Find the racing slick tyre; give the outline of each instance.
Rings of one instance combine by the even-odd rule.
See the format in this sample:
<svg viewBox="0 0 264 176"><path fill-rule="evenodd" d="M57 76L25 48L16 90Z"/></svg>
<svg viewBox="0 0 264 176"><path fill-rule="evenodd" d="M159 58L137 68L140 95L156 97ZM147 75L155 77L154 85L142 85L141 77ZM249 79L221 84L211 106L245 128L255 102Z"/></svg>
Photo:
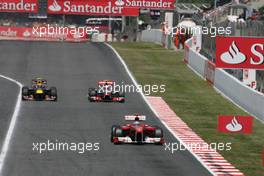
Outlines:
<svg viewBox="0 0 264 176"><path fill-rule="evenodd" d="M119 97L125 97L125 93L123 92L119 92L118 95L119 93Z"/></svg>
<svg viewBox="0 0 264 176"><path fill-rule="evenodd" d="M123 137L123 130L119 127L118 126L115 130L114 137ZM114 142L114 144L122 144L119 142Z"/></svg>
<svg viewBox="0 0 264 176"><path fill-rule="evenodd" d="M55 97L54 101L57 101L58 97L57 96L57 91L56 87L51 87L50 90L50 96Z"/></svg>
<svg viewBox="0 0 264 176"><path fill-rule="evenodd" d="M24 96L29 96L29 88L27 87L23 87L22 90L22 100L26 100L24 98Z"/></svg>
<svg viewBox="0 0 264 176"><path fill-rule="evenodd" d="M162 129L157 127L155 131L155 137L158 138L163 138L163 133ZM163 145L163 142L157 142L159 143L155 143L158 145Z"/></svg>
<svg viewBox="0 0 264 176"><path fill-rule="evenodd" d="M95 90L93 89L89 89L89 98L90 102L94 102L95 101L92 99L90 98L96 96L97 94Z"/></svg>
<svg viewBox="0 0 264 176"><path fill-rule="evenodd" d="M115 129L119 127L120 126L114 125L113 125L111 129L111 142L113 142L113 138L115 135Z"/></svg>
<svg viewBox="0 0 264 176"><path fill-rule="evenodd" d="M119 97L125 97L125 93L124 92L120 92L118 93ZM122 103L126 102L125 101L125 99L123 99L119 102Z"/></svg>
<svg viewBox="0 0 264 176"><path fill-rule="evenodd" d="M162 129L158 128L155 130L155 137L160 138L164 137L163 136L163 132Z"/></svg>

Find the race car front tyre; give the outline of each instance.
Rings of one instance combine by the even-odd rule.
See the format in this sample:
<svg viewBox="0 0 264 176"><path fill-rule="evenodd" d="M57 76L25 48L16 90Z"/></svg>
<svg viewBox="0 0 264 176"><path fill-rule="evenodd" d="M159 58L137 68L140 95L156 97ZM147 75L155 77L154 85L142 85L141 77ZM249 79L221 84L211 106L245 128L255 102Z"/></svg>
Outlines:
<svg viewBox="0 0 264 176"><path fill-rule="evenodd" d="M118 95L119 93L119 97L125 97L125 93L123 92L119 92Z"/></svg>
<svg viewBox="0 0 264 176"><path fill-rule="evenodd" d="M88 93L90 97L92 96L96 96L96 90L94 89L89 89L89 93Z"/></svg>
<svg viewBox="0 0 264 176"><path fill-rule="evenodd" d="M22 90L22 100L26 100L24 98L24 96L29 96L29 88L27 87L23 87Z"/></svg>
<svg viewBox="0 0 264 176"><path fill-rule="evenodd" d="M51 87L50 90L50 96L55 97L56 97L54 101L57 101L58 97L57 96L57 91L56 87Z"/></svg>
<svg viewBox="0 0 264 176"><path fill-rule="evenodd" d="M97 94L95 89L90 88L88 94L90 102L94 102L94 100L90 97L95 97Z"/></svg>
<svg viewBox="0 0 264 176"><path fill-rule="evenodd" d="M123 137L123 131L119 126L117 129L116 127L115 133L115 137Z"/></svg>
<svg viewBox="0 0 264 176"><path fill-rule="evenodd" d="M155 133L155 137L158 138L162 138L163 136L163 132L161 128L156 128Z"/></svg>
<svg viewBox="0 0 264 176"><path fill-rule="evenodd" d="M161 128L157 127L155 131L155 137L157 138L161 138L161 141L156 143L158 145L163 145L164 141L163 143L163 130Z"/></svg>
<svg viewBox="0 0 264 176"><path fill-rule="evenodd" d="M118 126L115 130L114 137L123 137L123 130L119 127ZM114 144L120 144L120 142L114 142Z"/></svg>
<svg viewBox="0 0 264 176"><path fill-rule="evenodd" d="M120 126L114 125L111 127L111 142L113 142L113 139L115 135L115 129L119 127Z"/></svg>

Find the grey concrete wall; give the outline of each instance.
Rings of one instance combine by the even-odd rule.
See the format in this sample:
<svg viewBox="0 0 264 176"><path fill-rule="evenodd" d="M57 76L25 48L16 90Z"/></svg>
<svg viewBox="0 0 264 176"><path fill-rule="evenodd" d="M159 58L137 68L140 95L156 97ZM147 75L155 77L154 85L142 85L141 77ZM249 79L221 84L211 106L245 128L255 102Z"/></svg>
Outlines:
<svg viewBox="0 0 264 176"><path fill-rule="evenodd" d="M159 29L153 29L149 30L146 30L142 31L141 37L141 41L148 42L152 42L162 44L162 31Z"/></svg>
<svg viewBox="0 0 264 176"><path fill-rule="evenodd" d="M195 51L191 48L189 50L189 55L188 64L197 72L203 77L205 76L205 68L207 60L206 58Z"/></svg>
<svg viewBox="0 0 264 176"><path fill-rule="evenodd" d="M243 108L263 121L264 121L264 95L261 93L256 91L245 85L231 75L226 72L222 69L216 69L215 74L215 82L214 80L215 87L228 97L237 104Z"/></svg>

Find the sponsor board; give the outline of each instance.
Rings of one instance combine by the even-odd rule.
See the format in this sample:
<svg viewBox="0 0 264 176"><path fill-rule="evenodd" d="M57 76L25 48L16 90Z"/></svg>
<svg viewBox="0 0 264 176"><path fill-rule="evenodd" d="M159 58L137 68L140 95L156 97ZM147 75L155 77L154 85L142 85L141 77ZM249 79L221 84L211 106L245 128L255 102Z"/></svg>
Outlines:
<svg viewBox="0 0 264 176"><path fill-rule="evenodd" d="M131 7L135 8L139 8L156 9L174 9L175 0L111 0L118 6Z"/></svg>
<svg viewBox="0 0 264 176"><path fill-rule="evenodd" d="M256 74L256 70L252 69L243 69L243 83L248 86L254 89L258 88L257 87Z"/></svg>
<svg viewBox="0 0 264 176"><path fill-rule="evenodd" d="M37 13L38 9L38 0L1 0L0 3L0 12L9 12L32 13Z"/></svg>
<svg viewBox="0 0 264 176"><path fill-rule="evenodd" d="M226 133L241 133L248 134L252 133L253 117L249 116L231 116L219 115L218 118L218 131Z"/></svg>
<svg viewBox="0 0 264 176"><path fill-rule="evenodd" d="M187 65L189 61L189 46L186 42L185 45L184 50L185 48L184 56L184 60L183 60Z"/></svg>
<svg viewBox="0 0 264 176"><path fill-rule="evenodd" d="M8 27L0 26L0 38L9 39L35 40L41 40L58 41L62 40L71 41L77 41L86 40L87 38L87 36L81 36L77 34L70 33L66 34L52 34L38 35L40 34L36 31L34 31L34 28L24 27Z"/></svg>
<svg viewBox="0 0 264 176"><path fill-rule="evenodd" d="M108 1L104 0L100 0L96 1L92 0L84 0L86 1L80 0L48 0L48 13L51 14L66 14L87 15L101 15L122 16L139 16L139 8L126 7L124 6L119 5L117 6L113 0Z"/></svg>
<svg viewBox="0 0 264 176"><path fill-rule="evenodd" d="M205 76L206 80L212 84L214 84L215 70L215 64L211 61L207 60L206 64L205 65Z"/></svg>
<svg viewBox="0 0 264 176"><path fill-rule="evenodd" d="M216 39L216 67L219 68L237 68L260 69L264 69L264 38L257 38L235 37L219 37L219 35Z"/></svg>

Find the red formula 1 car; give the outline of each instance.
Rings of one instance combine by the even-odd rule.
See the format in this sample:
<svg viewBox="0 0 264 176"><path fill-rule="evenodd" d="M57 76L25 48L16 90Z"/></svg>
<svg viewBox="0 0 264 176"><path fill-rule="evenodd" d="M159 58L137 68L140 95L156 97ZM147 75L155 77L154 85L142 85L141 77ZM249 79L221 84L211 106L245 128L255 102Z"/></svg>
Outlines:
<svg viewBox="0 0 264 176"><path fill-rule="evenodd" d="M89 88L88 93L88 99L92 102L104 101L107 102L121 102L121 103L125 102L125 97L124 93L120 91L116 91L114 86L115 82L107 80L103 80L98 82L98 88Z"/></svg>
<svg viewBox="0 0 264 176"><path fill-rule="evenodd" d="M164 144L163 132L161 128L157 126L153 126L141 123L140 121L142 121L146 119L146 117L145 116L133 115L128 115L130 116L125 116L125 120L132 120L135 122L133 123L120 126L116 125L112 126L111 133L111 140L114 144L131 143L143 144L148 143L153 144L157 144L161 145Z"/></svg>

